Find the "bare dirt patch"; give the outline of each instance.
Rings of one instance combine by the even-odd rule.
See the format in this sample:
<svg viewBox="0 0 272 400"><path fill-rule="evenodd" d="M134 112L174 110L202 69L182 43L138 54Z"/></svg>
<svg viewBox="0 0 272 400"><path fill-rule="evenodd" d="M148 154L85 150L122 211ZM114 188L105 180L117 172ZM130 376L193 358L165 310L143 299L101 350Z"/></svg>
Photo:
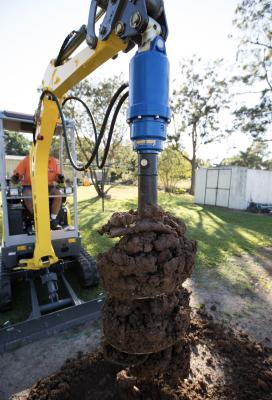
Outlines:
<svg viewBox="0 0 272 400"><path fill-rule="evenodd" d="M270 311L272 307L272 248L260 248L255 254L245 254L240 257L231 257L225 265L220 266L215 270L204 269L200 272L194 273L193 278L185 283L185 287L192 292L191 299L191 306L197 309L204 304L214 318L218 321L223 321L227 324L248 334L266 346L272 346L272 315Z"/></svg>
<svg viewBox="0 0 272 400"><path fill-rule="evenodd" d="M124 384L117 383L116 375L122 368L108 363L100 352L82 355L76 359L67 361L58 373L40 381L31 390L27 400L80 400L138 399L151 400L167 399L172 400L203 400L207 399L218 400L271 400L272 386L272 351L250 339L246 334L236 332L231 329L227 329L220 324L214 322L203 308L193 316L187 341L192 350L190 375L188 379L183 382L166 375L162 379L159 375L152 383L139 380L124 380Z"/></svg>

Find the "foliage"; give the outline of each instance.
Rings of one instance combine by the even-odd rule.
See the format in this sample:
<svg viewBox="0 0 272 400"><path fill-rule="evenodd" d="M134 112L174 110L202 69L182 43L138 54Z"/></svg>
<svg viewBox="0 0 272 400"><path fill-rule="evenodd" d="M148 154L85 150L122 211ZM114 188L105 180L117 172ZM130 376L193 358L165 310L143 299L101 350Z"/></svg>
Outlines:
<svg viewBox="0 0 272 400"><path fill-rule="evenodd" d="M271 158L269 159L264 161L263 164L263 168L266 170L271 170L272 172L272 160Z"/></svg>
<svg viewBox="0 0 272 400"><path fill-rule="evenodd" d="M181 152L177 149L172 146L168 146L160 155L159 160L159 169L158 167L159 174L159 178L163 186L165 192L171 192L171 193L175 192L176 186L180 179L186 179L191 176L191 172L190 163L186 160L184 158Z"/></svg>
<svg viewBox="0 0 272 400"><path fill-rule="evenodd" d="M57 159L59 159L59 147L60 149L59 142L59 138L55 136L53 136L50 149L50 155L54 156Z"/></svg>
<svg viewBox="0 0 272 400"><path fill-rule="evenodd" d="M125 182L132 181L134 182L137 178L138 169L137 166L138 165L137 158L137 154L133 151L130 143L119 143L115 150L114 154L111 159L110 173L115 175L120 178L121 181Z"/></svg>
<svg viewBox="0 0 272 400"><path fill-rule="evenodd" d="M221 75L222 60L217 60L204 64L201 59L195 56L188 60L184 60L180 67L180 75L178 80L175 84L176 88L173 92L172 105L174 116L175 134L169 137L170 141L178 148L183 139L185 135L191 137L192 151L191 159L183 152L184 158L191 163L192 176L190 193L194 194L195 174L195 170L197 167L197 153L199 146L211 143L222 138L224 134L220 128L220 113L223 108L227 107L228 99L228 88L227 83Z"/></svg>
<svg viewBox="0 0 272 400"><path fill-rule="evenodd" d="M240 151L238 155L232 157L224 160L222 162L223 165L233 165L255 169L268 169L271 165L271 161L268 160L269 153L267 143L255 141L244 151Z"/></svg>
<svg viewBox="0 0 272 400"><path fill-rule="evenodd" d="M242 0L236 9L236 17L233 24L239 29L239 44L237 57L239 66L239 71L234 80L243 84L247 95L251 94L251 105L243 105L235 111L236 121L236 127L256 138L264 135L267 130L271 125L272 99L272 6L271 0Z"/></svg>
<svg viewBox="0 0 272 400"><path fill-rule="evenodd" d="M21 134L17 132L7 131L5 131L4 136L6 148L6 154L11 155L23 156L28 154L31 144L32 143Z"/></svg>

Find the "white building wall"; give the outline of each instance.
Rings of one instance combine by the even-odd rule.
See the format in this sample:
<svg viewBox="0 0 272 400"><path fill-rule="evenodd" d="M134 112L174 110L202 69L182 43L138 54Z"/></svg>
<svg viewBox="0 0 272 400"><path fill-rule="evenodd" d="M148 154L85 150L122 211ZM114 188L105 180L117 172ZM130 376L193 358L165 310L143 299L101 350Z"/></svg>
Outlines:
<svg viewBox="0 0 272 400"><path fill-rule="evenodd" d="M246 209L247 207L246 191L247 187L247 171L249 171L245 168L237 167L232 167L231 170L232 170L230 186L229 208L238 209Z"/></svg>
<svg viewBox="0 0 272 400"><path fill-rule="evenodd" d="M201 168L201 169L196 170L196 174L195 191L195 203L202 204L204 204L205 200L205 189L206 185L207 169L205 169Z"/></svg>
<svg viewBox="0 0 272 400"><path fill-rule="evenodd" d="M272 204L272 171L252 170L240 167L221 167L223 168L202 169L196 170L195 202L199 204L215 205L227 207L235 209L245 210L251 201L258 203L267 203Z"/></svg>
<svg viewBox="0 0 272 400"><path fill-rule="evenodd" d="M6 162L6 172L7 178L10 178L13 174L14 169L15 169L21 160L24 159L24 156L17 156L7 155L5 156Z"/></svg>
<svg viewBox="0 0 272 400"><path fill-rule="evenodd" d="M249 169L247 175L247 183L246 194L247 206L250 202L261 203L267 203L272 204L272 171L253 170Z"/></svg>

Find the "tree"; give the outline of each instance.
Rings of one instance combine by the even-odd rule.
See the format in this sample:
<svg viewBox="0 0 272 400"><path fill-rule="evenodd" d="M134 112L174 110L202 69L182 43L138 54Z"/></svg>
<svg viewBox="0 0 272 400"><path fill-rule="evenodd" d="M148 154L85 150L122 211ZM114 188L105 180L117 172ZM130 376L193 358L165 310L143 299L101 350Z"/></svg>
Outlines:
<svg viewBox="0 0 272 400"><path fill-rule="evenodd" d="M271 126L272 120L272 38L272 4L271 0L242 0L236 9L236 16L233 22L240 32L238 52L237 55L239 70L238 74L234 77L234 81L237 81L245 87L244 91L248 96L251 95L250 103L244 104L235 111L236 121L236 128L240 128L243 132L251 134L255 138L262 137Z"/></svg>
<svg viewBox="0 0 272 400"><path fill-rule="evenodd" d="M184 140L184 136L189 136L191 140L191 157L188 157L183 151L183 156L191 165L191 184L190 193L194 195L195 177L195 171L197 167L197 152L200 145L204 145L215 141L223 137L224 133L220 125L220 121L219 114L222 109L227 106L228 100L228 87L226 81L222 78L221 73L222 60L216 60L205 65L196 56L189 60L185 60L180 66L180 76L178 80L174 85L178 88L173 91L172 106L174 118L175 133L169 139L178 149L180 146L180 142Z"/></svg>
<svg viewBox="0 0 272 400"><path fill-rule="evenodd" d="M136 180L138 172L138 167L137 154L133 151L130 143L120 143L115 150L114 155L111 159L111 165L110 172L111 176L119 177L123 182L134 181Z"/></svg>
<svg viewBox="0 0 272 400"><path fill-rule="evenodd" d="M81 98L89 107L94 117L97 129L97 133L99 134L107 108L113 95L123 82L120 76L114 76L111 78L96 82L90 79L87 79L81 82L70 91L69 95ZM81 162L86 163L92 153L95 143L94 131L90 119L82 106L77 102L71 101L65 105L65 113L67 117L71 118L76 122L77 138L78 158ZM127 128L125 116L125 106L120 111L120 116L115 125L115 129L107 159L107 164L111 166L118 157L118 152ZM103 181L101 185L96 179L95 166L95 160L90 169L91 176L95 188L99 196L103 197L105 194L102 189L110 174L110 168L105 168L103 175ZM103 150L101 145L99 152L99 158L103 157L104 152L107 140L107 133L103 139L102 144L105 146ZM110 119L107 128L109 128Z"/></svg>
<svg viewBox="0 0 272 400"><path fill-rule="evenodd" d="M59 152L60 148L59 141L59 137L55 136L53 136L52 139L50 150L50 155L51 155L57 159L59 159ZM67 158L66 156L65 158ZM65 149L64 150L65 152Z"/></svg>
<svg viewBox="0 0 272 400"><path fill-rule="evenodd" d="M173 146L169 145L160 155L159 160L159 178L163 185L165 192L173 193L179 180L183 179L187 179L191 176L191 172L190 163L186 160L184 158L183 154L177 149Z"/></svg>
<svg viewBox="0 0 272 400"><path fill-rule="evenodd" d="M268 159L269 153L267 143L259 141L255 141L244 151L240 151L238 155L232 157L224 160L222 162L223 165L232 165L250 168L253 169L268 169L271 165L271 160Z"/></svg>
<svg viewBox="0 0 272 400"><path fill-rule="evenodd" d="M11 155L23 156L28 154L31 144L32 143L21 134L17 132L5 131L5 136L4 134L6 149L6 154Z"/></svg>

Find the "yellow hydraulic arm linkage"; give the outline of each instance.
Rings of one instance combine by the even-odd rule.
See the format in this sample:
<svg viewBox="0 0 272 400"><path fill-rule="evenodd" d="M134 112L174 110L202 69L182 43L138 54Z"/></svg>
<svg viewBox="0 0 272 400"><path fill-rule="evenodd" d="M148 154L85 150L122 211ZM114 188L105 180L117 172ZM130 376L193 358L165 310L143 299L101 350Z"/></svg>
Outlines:
<svg viewBox="0 0 272 400"><path fill-rule="evenodd" d="M20 260L21 268L32 270L47 268L58 261L51 242L48 194L48 160L51 143L60 114L57 103L62 106L67 91L86 77L108 60L114 57L121 51L129 51L136 44L140 46L147 46L156 36L161 35L165 40L167 35L167 27L162 0L139 0L135 1L125 0L92 0L89 14L88 27L84 26L77 32L73 31L65 40L57 58L51 61L46 71L42 84L43 92L36 115L36 125L31 153L30 161L35 227L35 246L33 258ZM95 22L105 14L104 18L99 31L99 39L95 33ZM77 54L73 56L74 51L86 40L88 46Z"/></svg>

